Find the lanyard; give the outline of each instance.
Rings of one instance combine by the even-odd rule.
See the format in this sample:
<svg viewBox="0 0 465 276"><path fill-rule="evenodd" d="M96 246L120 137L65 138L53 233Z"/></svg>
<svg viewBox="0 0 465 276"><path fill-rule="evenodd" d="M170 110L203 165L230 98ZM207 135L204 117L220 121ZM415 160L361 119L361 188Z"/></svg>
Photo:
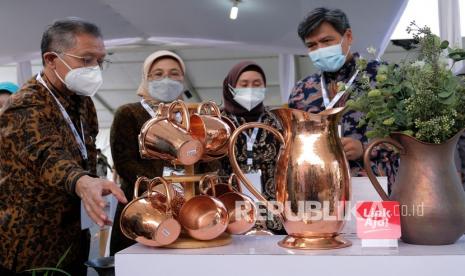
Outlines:
<svg viewBox="0 0 465 276"><path fill-rule="evenodd" d="M145 100L146 99L142 99L140 102L143 107L149 114L152 118L157 117L157 113L151 108ZM178 122L182 122L182 117L180 112L176 112L175 114L175 118Z"/></svg>
<svg viewBox="0 0 465 276"><path fill-rule="evenodd" d="M338 92L331 101L330 101L327 89L326 88L326 84L323 72L322 71L320 80L323 98L323 101L326 109L329 108L333 108L351 86L356 78L360 70L356 70L356 71L350 79L346 84L345 86L345 90Z"/></svg>
<svg viewBox="0 0 465 276"><path fill-rule="evenodd" d="M59 101L54 94L49 88L44 81L39 72L39 74L37 74L36 80L44 86L54 98L65 120L69 126L75 138L77 143L83 159L86 165L88 160L88 155L86 147L83 141L84 135L84 130L82 121L80 118L81 132L82 138L79 134L75 126L70 117L65 109Z"/></svg>
<svg viewBox="0 0 465 276"><path fill-rule="evenodd" d="M141 101L140 102L144 109L149 113L152 118L156 117L156 113L155 112L148 104L145 100L146 99L141 99Z"/></svg>
<svg viewBox="0 0 465 276"><path fill-rule="evenodd" d="M249 136L247 133L243 132L243 134L246 138L247 161L247 165L250 166L254 165L253 164L253 146L256 140L258 134L259 128L254 128L252 134ZM238 121L236 116L233 116L234 121L239 125L240 125L239 121ZM258 118L257 122L261 122L262 118L264 114L263 114Z"/></svg>

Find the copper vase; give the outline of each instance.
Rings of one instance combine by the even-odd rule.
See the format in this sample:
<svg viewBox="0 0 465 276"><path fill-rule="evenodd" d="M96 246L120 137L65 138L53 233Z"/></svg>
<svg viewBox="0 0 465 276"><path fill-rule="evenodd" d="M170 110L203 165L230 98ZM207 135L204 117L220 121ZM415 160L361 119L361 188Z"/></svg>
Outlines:
<svg viewBox="0 0 465 276"><path fill-rule="evenodd" d="M391 138L376 139L372 141L365 151L364 156L365 169L373 185L383 200L394 200L400 203L401 226L402 234L401 239L407 243L425 245L440 245L451 244L457 241L465 232L465 195L454 161L454 152L462 130L452 138L441 144L434 144L422 142L410 136L398 133L391 134ZM370 167L370 153L373 148L382 143L393 144L400 152L400 164L395 182L392 187L392 192L390 196L382 189Z"/></svg>
<svg viewBox="0 0 465 276"><path fill-rule="evenodd" d="M337 130L337 126L343 108L328 109L318 114L314 114L295 109L281 108L272 111L279 119L283 128L283 134L274 128L264 124L254 123L245 124L236 129L232 135L229 147L231 165L234 172L257 199L266 203L271 212L280 216L288 236L278 244L284 247L299 249L330 249L351 246L350 242L339 235L344 225L346 216L349 211L347 204L350 200L350 178L348 164ZM282 143L275 169L276 197L277 202L273 205L281 209L278 213L253 186L241 171L235 158L235 142L243 130L259 127L274 134Z"/></svg>

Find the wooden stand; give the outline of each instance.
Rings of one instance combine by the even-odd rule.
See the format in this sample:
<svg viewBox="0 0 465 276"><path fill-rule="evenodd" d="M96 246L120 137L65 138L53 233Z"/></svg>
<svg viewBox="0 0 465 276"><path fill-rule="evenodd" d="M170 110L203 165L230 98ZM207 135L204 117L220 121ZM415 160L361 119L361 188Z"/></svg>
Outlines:
<svg viewBox="0 0 465 276"><path fill-rule="evenodd" d="M168 181L177 183L181 183L183 185L185 196L186 201L195 196L195 182L201 181L200 180L203 175L195 175L194 172L194 165L184 166L185 170L185 175L181 175L165 176L163 178Z"/></svg>
<svg viewBox="0 0 465 276"><path fill-rule="evenodd" d="M165 246L165 248L178 249L197 249L204 248L217 247L227 245L231 243L232 241L231 235L225 232L218 237L212 240L208 240L204 241L194 239L183 233L174 243Z"/></svg>

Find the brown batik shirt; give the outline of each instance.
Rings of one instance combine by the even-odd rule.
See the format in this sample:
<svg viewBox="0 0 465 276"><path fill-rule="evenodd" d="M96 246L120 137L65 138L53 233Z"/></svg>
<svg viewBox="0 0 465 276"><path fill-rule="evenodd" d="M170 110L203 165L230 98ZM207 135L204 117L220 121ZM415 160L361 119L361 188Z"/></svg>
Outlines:
<svg viewBox="0 0 465 276"><path fill-rule="evenodd" d="M11 270L21 271L30 268L56 265L60 258L70 246L70 252L62 265L74 261L79 250L80 224L80 200L75 193L75 183L82 175L95 173L96 159L95 139L98 131L98 124L94 105L90 97L78 96L69 92L60 92L50 87L71 118L78 132L81 133L80 118L84 129L85 141L89 159L87 172L76 141L55 100L44 86L39 84L35 77L26 83L18 93L12 96L6 106L0 112L0 265Z"/></svg>

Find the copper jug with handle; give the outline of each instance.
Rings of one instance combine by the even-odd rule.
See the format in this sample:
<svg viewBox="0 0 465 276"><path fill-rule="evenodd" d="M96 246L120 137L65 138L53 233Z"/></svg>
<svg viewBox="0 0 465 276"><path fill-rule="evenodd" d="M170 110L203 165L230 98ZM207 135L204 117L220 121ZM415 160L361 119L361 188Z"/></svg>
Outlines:
<svg viewBox="0 0 465 276"><path fill-rule="evenodd" d="M379 138L372 140L365 150L364 157L365 170L374 187L382 199L398 201L400 205L399 212L401 220L401 238L405 243L424 245L443 245L455 243L465 233L465 193L454 162L454 153L458 141L463 131L459 131L455 136L440 144L433 144L420 141L413 137L402 133L392 133L388 138ZM392 186L392 191L389 197L377 180L370 166L370 155L373 148L380 144L392 144L400 153L400 163L395 182Z"/></svg>
<svg viewBox="0 0 465 276"><path fill-rule="evenodd" d="M351 242L339 235L344 225L349 209L346 203L350 202L351 189L348 163L337 131L339 120L344 108L340 107L326 110L316 114L289 108L281 108L270 111L279 119L283 129L283 134L273 127L259 123L247 123L236 129L232 135L229 146L229 156L233 171L257 199L265 203L271 212L280 216L288 236L278 243L282 247L297 249L330 249L350 246ZM241 170L235 157L236 152L235 145L237 139L243 131L256 127L261 128L272 133L282 144L278 156L275 168L276 202L272 203L267 201L254 187Z"/></svg>

